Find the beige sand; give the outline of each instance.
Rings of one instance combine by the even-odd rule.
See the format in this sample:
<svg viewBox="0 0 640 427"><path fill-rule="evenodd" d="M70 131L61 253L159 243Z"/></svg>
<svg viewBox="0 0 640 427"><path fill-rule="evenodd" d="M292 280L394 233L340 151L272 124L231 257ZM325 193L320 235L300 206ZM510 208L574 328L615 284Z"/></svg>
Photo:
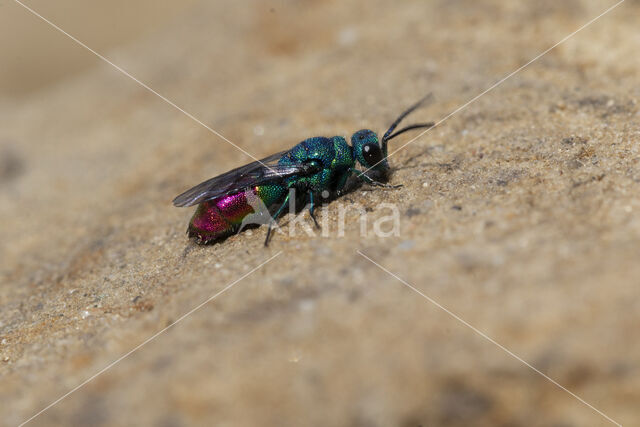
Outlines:
<svg viewBox="0 0 640 427"><path fill-rule="evenodd" d="M385 214L380 203L396 203L401 213L400 237L361 236L356 211L347 214L345 237L336 236L338 202L329 205L330 237L276 234L269 249L262 246L264 227L209 247L192 247L184 234L192 210L171 207L171 198L188 187L251 159L99 60L88 71L0 105L0 424L17 425L273 255L281 255L34 420L30 425L418 426L435 425L575 426L611 424L603 417L355 253L360 250L623 425L640 425L639 280L640 222L639 1L627 0L624 4L389 159L400 190L360 189L340 201L363 205L372 221ZM105 51L109 58L254 155L265 156L313 135L346 135L365 126L382 132L397 113L425 93L433 92L435 101L416 115L415 120L440 119L613 4L612 0L519 2L483 1L261 1L202 3L127 46ZM42 42L73 43L33 20L42 29ZM23 14L8 0L1 8ZM90 40L91 25L76 34ZM410 139L409 134L395 141L396 148Z"/></svg>

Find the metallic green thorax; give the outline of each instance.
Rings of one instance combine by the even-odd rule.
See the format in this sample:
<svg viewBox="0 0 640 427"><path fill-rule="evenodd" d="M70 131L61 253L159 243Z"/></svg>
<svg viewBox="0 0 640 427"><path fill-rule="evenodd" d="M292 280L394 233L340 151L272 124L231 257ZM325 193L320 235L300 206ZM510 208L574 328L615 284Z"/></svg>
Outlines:
<svg viewBox="0 0 640 427"><path fill-rule="evenodd" d="M303 177L292 177L288 179L288 186L318 194L325 190L332 191L338 191L343 188L355 164L355 160L351 148L343 137L335 136L331 138L321 137L314 137L303 141L294 147L280 159L279 164L289 164L310 163L317 165L320 170L311 176Z"/></svg>

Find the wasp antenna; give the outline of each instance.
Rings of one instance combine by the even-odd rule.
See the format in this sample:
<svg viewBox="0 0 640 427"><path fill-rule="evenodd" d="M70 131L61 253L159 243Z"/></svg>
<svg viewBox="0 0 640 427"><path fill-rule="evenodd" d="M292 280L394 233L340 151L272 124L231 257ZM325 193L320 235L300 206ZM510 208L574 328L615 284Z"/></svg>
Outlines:
<svg viewBox="0 0 640 427"><path fill-rule="evenodd" d="M386 157L387 149L387 141L393 137L399 135L400 131L393 135L392 134L395 129L405 117L421 106L433 97L432 93L429 93L401 114L393 123L385 133L382 139L382 150ZM409 130L407 127L404 131Z"/></svg>
<svg viewBox="0 0 640 427"><path fill-rule="evenodd" d="M393 138L407 131L415 129L424 128L430 128L434 126L436 124L433 122L426 122L428 123L423 123L411 125L403 128L399 130L392 134L385 137L385 141L391 140Z"/></svg>
<svg viewBox="0 0 640 427"><path fill-rule="evenodd" d="M388 137L395 129L405 117L415 110L421 106L428 100L430 100L433 96L431 92L424 97L405 111L398 117L384 134L383 139L388 139Z"/></svg>

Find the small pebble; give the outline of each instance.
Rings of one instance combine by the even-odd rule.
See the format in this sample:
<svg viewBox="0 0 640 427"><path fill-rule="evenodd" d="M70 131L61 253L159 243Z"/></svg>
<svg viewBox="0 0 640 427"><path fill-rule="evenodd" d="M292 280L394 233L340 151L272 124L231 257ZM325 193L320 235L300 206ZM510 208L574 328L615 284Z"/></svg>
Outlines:
<svg viewBox="0 0 640 427"><path fill-rule="evenodd" d="M309 299L305 299L299 302L299 310L307 312L312 311L315 307L315 303L313 300Z"/></svg>
<svg viewBox="0 0 640 427"><path fill-rule="evenodd" d="M348 27L343 29L339 32L338 41L341 45L351 45L356 42L358 38L358 34L356 29L352 27Z"/></svg>
<svg viewBox="0 0 640 427"><path fill-rule="evenodd" d="M261 125L257 125L253 128L253 132L256 136L260 136L264 135L265 131L264 127Z"/></svg>
<svg viewBox="0 0 640 427"><path fill-rule="evenodd" d="M300 352L296 350L297 351L293 351L288 359L290 363L298 363L301 359L302 358Z"/></svg>
<svg viewBox="0 0 640 427"><path fill-rule="evenodd" d="M398 245L398 249L403 250L407 250L412 249L415 245L415 241L411 240L405 240Z"/></svg>

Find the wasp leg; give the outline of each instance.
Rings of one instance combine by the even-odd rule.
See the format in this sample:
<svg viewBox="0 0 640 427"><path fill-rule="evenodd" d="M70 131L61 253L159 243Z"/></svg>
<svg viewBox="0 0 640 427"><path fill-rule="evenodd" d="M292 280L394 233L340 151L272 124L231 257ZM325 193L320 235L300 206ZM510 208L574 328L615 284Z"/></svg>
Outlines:
<svg viewBox="0 0 640 427"><path fill-rule="evenodd" d="M314 196L313 192L310 192L310 206L309 211L311 218L312 218L317 229L319 229L321 228L317 221L317 220L314 214L315 207L314 200Z"/></svg>
<svg viewBox="0 0 640 427"><path fill-rule="evenodd" d="M267 247L273 226L273 225L276 221L278 217L281 213L284 208L288 203L290 196L291 193L288 193L285 199L282 204L278 209L273 216L271 221L269 223L267 234L265 239L264 246Z"/></svg>
<svg viewBox="0 0 640 427"><path fill-rule="evenodd" d="M391 189L395 189L399 188L403 186L402 184L394 185L383 183L376 181L369 177L365 174L357 170L354 170L354 172L358 178L364 181L370 185L377 187L387 188Z"/></svg>

